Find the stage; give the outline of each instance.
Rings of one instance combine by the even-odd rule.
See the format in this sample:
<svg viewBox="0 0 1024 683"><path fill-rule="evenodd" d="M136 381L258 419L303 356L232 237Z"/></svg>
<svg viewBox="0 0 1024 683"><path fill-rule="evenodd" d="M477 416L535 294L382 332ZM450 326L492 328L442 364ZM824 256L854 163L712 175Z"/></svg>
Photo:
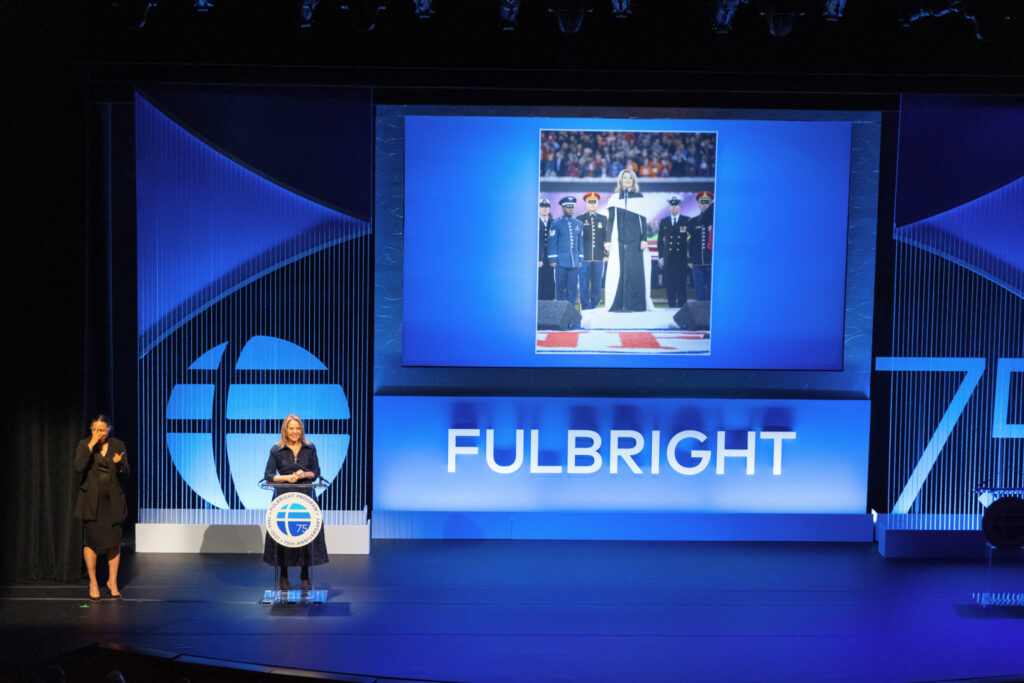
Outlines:
<svg viewBox="0 0 1024 683"><path fill-rule="evenodd" d="M329 565L314 569L313 583L329 590L326 605L273 607L257 604L273 573L256 555L126 554L121 585L126 600L88 603L86 584L31 583L5 586L0 607L5 634L4 671L94 643L109 643L238 663L268 665L342 674L340 680L411 679L475 682L568 681L930 681L1001 676L1024 677L1024 608L980 607L971 595L994 586L983 561L883 559L873 543L706 543L514 541L375 541L370 556L332 556ZM1024 583L1019 561L996 567L1007 576Z"/></svg>

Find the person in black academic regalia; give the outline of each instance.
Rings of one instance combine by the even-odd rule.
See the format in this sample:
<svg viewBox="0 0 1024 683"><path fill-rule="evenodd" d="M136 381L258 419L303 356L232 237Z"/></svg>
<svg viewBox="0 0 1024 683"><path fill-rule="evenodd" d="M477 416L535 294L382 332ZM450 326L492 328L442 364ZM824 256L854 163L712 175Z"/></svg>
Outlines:
<svg viewBox="0 0 1024 683"><path fill-rule="evenodd" d="M267 481L292 483L307 482L320 477L320 468L315 445L306 440L301 419L295 415L288 415L282 423L281 440L271 448L264 477ZM300 578L303 590L310 590L309 566L328 563L328 559L323 526L317 535L308 545L297 548L288 548L280 545L266 535L263 559L267 564L280 566L280 590L290 590L287 572L289 566L301 566ZM290 487L277 487L275 497L288 491ZM308 490L295 488L299 492L308 494Z"/></svg>

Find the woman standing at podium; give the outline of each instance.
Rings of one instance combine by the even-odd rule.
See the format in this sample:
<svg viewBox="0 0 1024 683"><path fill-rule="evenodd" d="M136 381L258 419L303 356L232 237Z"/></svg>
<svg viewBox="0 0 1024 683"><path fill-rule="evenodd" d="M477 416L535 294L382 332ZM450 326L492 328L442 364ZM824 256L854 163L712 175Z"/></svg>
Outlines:
<svg viewBox="0 0 1024 683"><path fill-rule="evenodd" d="M122 533L122 525L127 516L127 504L122 481L129 473L125 444L119 439L110 436L111 422L105 415L99 415L90 424L91 436L78 441L74 458L74 469L82 475L73 516L83 520L83 554L89 578L89 595L92 602L101 599L96 576L97 557L99 553L106 553L109 569L106 587L111 598L118 600L122 598L117 585L120 556L119 549Z"/></svg>
<svg viewBox="0 0 1024 683"><path fill-rule="evenodd" d="M315 446L305 438L301 418L291 413L282 421L281 440L271 448L264 477L268 482L285 483L309 483L321 475ZM310 590L309 566L328 563L324 531L322 526L317 536L307 545L297 548L288 548L280 545L266 535L263 559L266 563L280 567L280 590L287 590L291 588L287 573L288 566L301 566L300 578L302 590ZM274 497L290 490L310 494L309 489L282 486L277 488Z"/></svg>

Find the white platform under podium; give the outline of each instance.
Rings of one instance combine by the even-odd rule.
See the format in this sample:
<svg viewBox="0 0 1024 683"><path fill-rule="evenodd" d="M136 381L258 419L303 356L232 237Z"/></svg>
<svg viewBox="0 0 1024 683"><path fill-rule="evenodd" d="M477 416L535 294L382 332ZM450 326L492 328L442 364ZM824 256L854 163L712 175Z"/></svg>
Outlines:
<svg viewBox="0 0 1024 683"><path fill-rule="evenodd" d="M265 531L261 519L265 511L253 510L214 510L192 511L160 510L140 510L140 521L136 525L136 551L150 553L223 553L254 554L263 553ZM355 511L323 511L326 546L329 554L369 554L371 533L369 520L365 510Z"/></svg>

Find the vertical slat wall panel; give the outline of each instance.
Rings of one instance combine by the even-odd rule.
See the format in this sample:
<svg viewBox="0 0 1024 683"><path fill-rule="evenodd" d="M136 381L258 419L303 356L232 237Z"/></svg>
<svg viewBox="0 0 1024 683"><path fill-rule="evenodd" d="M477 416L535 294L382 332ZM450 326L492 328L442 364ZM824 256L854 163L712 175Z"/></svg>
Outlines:
<svg viewBox="0 0 1024 683"><path fill-rule="evenodd" d="M137 95L136 100L136 152L138 224L139 521L151 523L262 523L262 510L241 500L252 495L272 444L279 439L281 419L289 412L299 413L323 463L344 459L331 486L319 498L329 520L343 519L345 511L355 511L354 519L365 519L369 400L370 326L370 225L288 190L216 151ZM212 406L204 399L203 386L212 386ZM350 438L344 453L337 447L344 434ZM175 395L190 397L176 403Z"/></svg>
<svg viewBox="0 0 1024 683"><path fill-rule="evenodd" d="M993 438L994 411L1009 410L1010 421L1022 422L1020 406L1024 398L1024 381L1019 372L1011 383L1010 406L996 406L995 395L998 359L1024 357L1024 301L1012 292L961 265L904 242L895 241L892 355L897 357L978 358L985 360L985 371L978 386L964 408L909 514L893 516L889 524L894 528L925 529L977 529L983 509L973 488L985 482L1007 487L1024 487L1024 438ZM964 376L964 372L903 372L892 372L889 427L889 504L891 510Z"/></svg>

